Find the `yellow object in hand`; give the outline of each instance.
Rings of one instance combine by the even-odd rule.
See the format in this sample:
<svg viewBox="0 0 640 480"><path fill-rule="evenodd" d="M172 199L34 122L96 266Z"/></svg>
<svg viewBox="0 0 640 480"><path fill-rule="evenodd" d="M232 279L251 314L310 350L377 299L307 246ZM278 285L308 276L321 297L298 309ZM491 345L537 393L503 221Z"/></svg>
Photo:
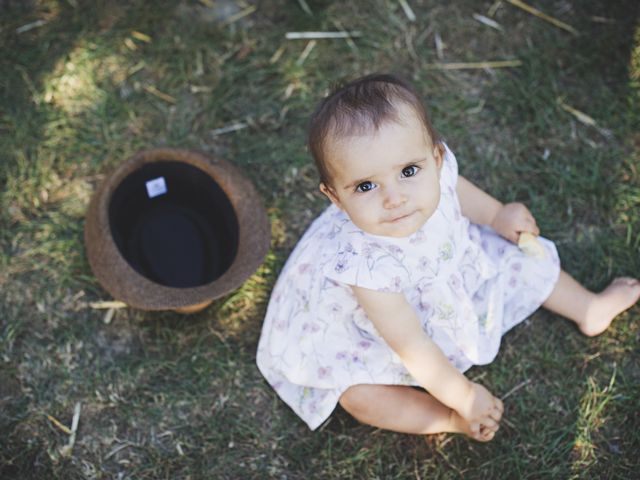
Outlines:
<svg viewBox="0 0 640 480"><path fill-rule="evenodd" d="M518 246L526 255L542 259L546 257L546 253L541 243L537 240L536 236L531 233L527 232L522 232L519 237Z"/></svg>

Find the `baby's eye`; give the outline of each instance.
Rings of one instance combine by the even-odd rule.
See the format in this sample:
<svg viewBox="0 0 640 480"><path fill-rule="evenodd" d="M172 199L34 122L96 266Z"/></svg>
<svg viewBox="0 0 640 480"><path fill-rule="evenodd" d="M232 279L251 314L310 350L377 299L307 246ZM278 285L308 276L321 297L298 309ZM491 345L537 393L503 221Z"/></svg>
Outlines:
<svg viewBox="0 0 640 480"><path fill-rule="evenodd" d="M411 177L417 174L420 168L421 167L419 167L415 165L409 165L411 166L404 167L402 170L402 176L405 177Z"/></svg>
<svg viewBox="0 0 640 480"><path fill-rule="evenodd" d="M363 193L367 192L373 189L374 188L374 184L368 180L357 185L355 190L358 192Z"/></svg>

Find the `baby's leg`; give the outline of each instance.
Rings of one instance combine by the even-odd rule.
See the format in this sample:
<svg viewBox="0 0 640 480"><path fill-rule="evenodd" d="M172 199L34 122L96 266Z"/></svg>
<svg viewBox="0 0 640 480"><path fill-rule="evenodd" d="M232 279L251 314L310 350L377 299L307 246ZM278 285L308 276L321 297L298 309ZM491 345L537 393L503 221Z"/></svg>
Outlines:
<svg viewBox="0 0 640 480"><path fill-rule="evenodd" d="M543 303L544 307L575 322L582 333L588 336L596 336L606 330L616 316L634 305L640 297L640 282L636 279L625 277L616 278L606 289L599 293L595 293L586 289L568 274L561 270L559 279L548 299Z"/></svg>
<svg viewBox="0 0 640 480"><path fill-rule="evenodd" d="M361 422L380 428L403 433L418 434L432 434L446 432L463 433L472 437L469 424L462 417L427 393L408 386L359 384L351 387L341 396L339 401L341 406L354 417ZM496 431L482 431L480 441L488 441L492 439Z"/></svg>

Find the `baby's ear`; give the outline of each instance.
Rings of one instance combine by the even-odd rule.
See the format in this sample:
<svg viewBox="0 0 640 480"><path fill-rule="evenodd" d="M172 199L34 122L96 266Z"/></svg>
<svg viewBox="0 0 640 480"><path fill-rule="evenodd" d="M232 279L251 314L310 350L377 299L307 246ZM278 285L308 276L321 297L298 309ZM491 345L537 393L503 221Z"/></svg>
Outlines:
<svg viewBox="0 0 640 480"><path fill-rule="evenodd" d="M331 202L339 208L342 209L342 207L339 200L336 195L332 187L328 186L322 182L319 184L319 188L322 193L329 198Z"/></svg>
<svg viewBox="0 0 640 480"><path fill-rule="evenodd" d="M444 145L440 142L439 142L435 144L433 152L434 156L438 169L441 169L443 162L445 153L445 149Z"/></svg>

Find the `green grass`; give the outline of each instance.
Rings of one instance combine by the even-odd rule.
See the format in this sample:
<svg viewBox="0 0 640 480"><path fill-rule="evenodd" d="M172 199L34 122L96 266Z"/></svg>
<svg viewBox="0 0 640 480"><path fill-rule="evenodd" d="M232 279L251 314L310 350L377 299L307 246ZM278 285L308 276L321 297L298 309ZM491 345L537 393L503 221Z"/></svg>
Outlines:
<svg viewBox="0 0 640 480"><path fill-rule="evenodd" d="M640 445L640 312L636 306L601 337L587 340L565 321L541 311L506 336L496 362L468 373L501 396L518 387L506 400L505 423L494 441L485 445L447 434L425 439L363 427L339 408L321 430L312 433L277 397L254 367L255 349L269 292L285 259L308 224L326 204L316 188L317 180L304 144L306 120L318 99L336 82L381 69L399 72L412 80L425 97L435 125L458 155L462 173L501 199L527 202L545 235L557 242L564 267L590 288L602 288L614 275L639 275L640 256L640 32L637 2L531 0L531 4L577 28L580 36L571 35L504 2L493 17L505 30L493 30L472 19L473 12L486 15L493 2L476 0L446 1L408 0L418 19L409 23L397 1L344 2L307 0L314 16L307 16L296 1L235 2L37 0L0 2L0 472L5 479L392 478L636 478ZM137 150L164 145L197 149L219 155L239 166L254 183L267 204L273 232L272 247L263 266L242 288L195 315L119 310L108 325L103 312L86 307L90 301L109 299L92 274L83 250L83 215L92 193L105 174ZM341 27L364 34L353 42L320 40L303 63L299 59L306 42L284 40L286 31L331 30ZM520 68L491 71L445 71L429 68L430 63L514 59L524 62ZM75 403L82 403L80 427L72 457L60 454L69 437L48 419L47 414L70 426ZM227 26L219 17L220 4L238 11L255 2L257 11ZM560 107L558 99L596 119L598 128L585 125ZM250 127L216 137L211 131L238 121ZM437 32L444 42L443 58L439 60L433 44ZM47 23L20 34L15 30L38 19ZM132 32L149 35L148 43Z"/></svg>

